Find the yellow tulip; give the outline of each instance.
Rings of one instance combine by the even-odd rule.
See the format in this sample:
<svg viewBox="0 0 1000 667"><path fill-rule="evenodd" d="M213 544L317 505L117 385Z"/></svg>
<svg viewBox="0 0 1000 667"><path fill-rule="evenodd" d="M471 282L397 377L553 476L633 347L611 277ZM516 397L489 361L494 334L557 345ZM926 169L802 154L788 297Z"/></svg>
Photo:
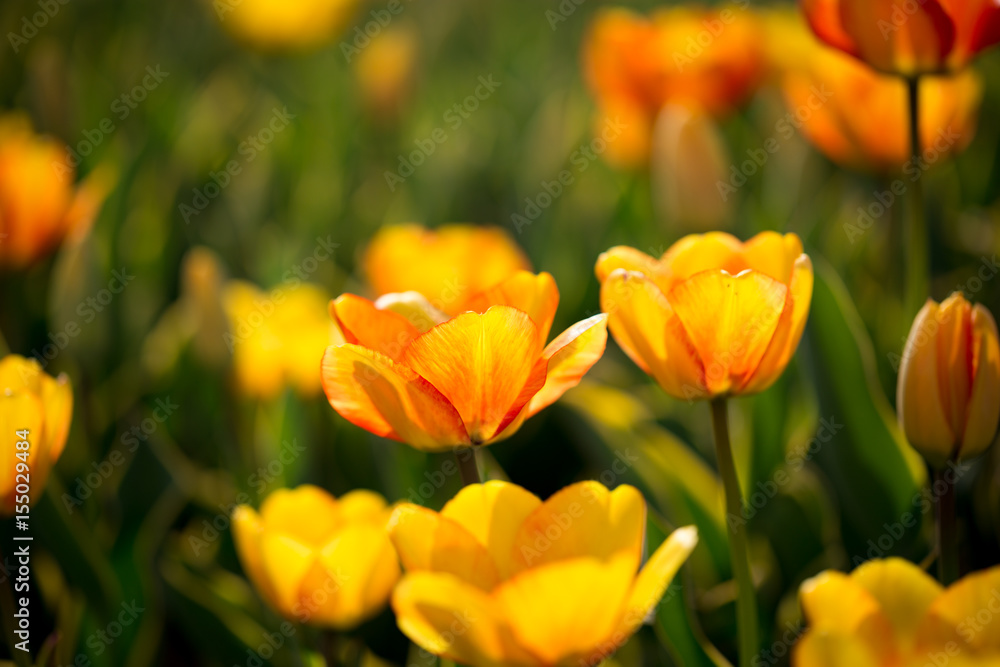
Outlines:
<svg viewBox="0 0 1000 667"><path fill-rule="evenodd" d="M803 583L799 596L810 627L793 650L794 667L924 667L938 665L953 667L1000 667L1000 567L973 574L945 589L916 565L897 558L870 561L847 575L829 570Z"/></svg>
<svg viewBox="0 0 1000 667"><path fill-rule="evenodd" d="M0 441L6 461L0 470L0 515L9 516L14 514L15 502L17 485L27 482L32 500L42 492L51 469L60 456L66 442L72 418L73 398L71 385L65 375L54 378L45 373L36 361L16 355L9 355L0 360ZM16 443L26 440L17 433L27 430L28 454L26 462L14 456L21 451ZM22 462L28 463L28 472L21 480L16 477L15 465Z"/></svg>
<svg viewBox="0 0 1000 667"><path fill-rule="evenodd" d="M56 140L33 134L27 117L17 114L0 117L0 267L22 268L42 258L70 235L82 235L87 232L100 207L108 188L108 173L102 170L97 171L75 191L73 184L75 171L67 160L66 148Z"/></svg>
<svg viewBox="0 0 1000 667"><path fill-rule="evenodd" d="M744 243L725 233L685 236L657 259L629 247L615 247L599 256L595 270L601 285L601 305L615 339L632 360L655 379L668 394L686 400L756 393L767 388L780 376L797 347L807 319L813 286L813 267L797 236L765 232Z"/></svg>
<svg viewBox="0 0 1000 667"><path fill-rule="evenodd" d="M320 46L331 40L344 30L355 13L359 3L355 0L212 0L211 4L220 21L236 37L256 47L263 49L306 49Z"/></svg>
<svg viewBox="0 0 1000 667"><path fill-rule="evenodd" d="M398 559L386 532L386 523L390 513L383 498L374 492L363 490L352 491L337 499L317 486L304 485L292 490L280 489L264 499L259 514L247 505L238 506L234 511L232 521L237 552L244 570L257 590L270 606L288 619L319 626L349 629L370 618L383 608L400 574Z"/></svg>
<svg viewBox="0 0 1000 667"><path fill-rule="evenodd" d="M241 281L230 281L223 289L222 301L231 327L225 339L232 353L237 385L244 394L264 398L273 398L288 385L294 386L302 395L314 395L320 388L320 360L326 347L338 337L325 314L328 297L320 288L305 283L292 286L279 286L266 293L249 283Z"/></svg>
<svg viewBox="0 0 1000 667"><path fill-rule="evenodd" d="M900 367L897 391L897 410L900 423L910 443L934 466L943 467L949 459L959 460L979 455L993 442L1000 416L1000 346L995 320L988 310L980 304L973 306L958 291L940 304L929 299L915 319L906 342Z"/></svg>
<svg viewBox="0 0 1000 667"><path fill-rule="evenodd" d="M362 263L367 282L377 295L415 291L425 296L435 308L451 315L465 312L468 298L495 285L518 271L531 269L531 265L523 253L501 228L469 225L446 225L433 230L412 224L385 227L373 238L364 253Z"/></svg>
<svg viewBox="0 0 1000 667"><path fill-rule="evenodd" d="M416 505L400 504L391 517L388 528L406 572L391 597L399 628L423 649L469 667L592 665L614 652L640 627L698 541L694 526L676 530L650 557L640 572L646 521L646 502L634 487L623 485L611 492L595 481L570 485L544 502L517 485L493 481L465 487L438 513Z"/></svg>
<svg viewBox="0 0 1000 667"><path fill-rule="evenodd" d="M385 295L375 302L347 293L331 303L330 311L347 343L328 347L322 362L322 382L330 404L345 419L380 436L399 440L425 451L441 451L464 446L489 444L507 438L519 429L524 420L551 404L578 382L603 353L606 342L606 315L598 315L576 323L545 346L560 296L551 274L522 271L465 301L467 312L451 317L434 307L424 296L415 292Z"/></svg>
<svg viewBox="0 0 1000 667"><path fill-rule="evenodd" d="M409 26L390 26L373 38L369 46L359 54L353 64L362 99L366 107L382 118L393 117L399 113L411 90L416 69L419 43L417 31Z"/></svg>

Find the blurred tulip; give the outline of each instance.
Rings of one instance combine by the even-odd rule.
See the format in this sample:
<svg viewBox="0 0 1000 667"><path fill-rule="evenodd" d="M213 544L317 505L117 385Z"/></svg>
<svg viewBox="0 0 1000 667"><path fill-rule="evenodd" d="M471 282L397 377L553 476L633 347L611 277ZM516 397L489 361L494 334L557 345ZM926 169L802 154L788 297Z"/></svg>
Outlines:
<svg viewBox="0 0 1000 667"><path fill-rule="evenodd" d="M28 430L29 454L27 458L30 495L33 500L43 491L48 475L64 448L72 419L73 397L71 385L65 375L54 378L45 373L36 361L16 355L9 355L0 360L0 440L6 461L0 469L0 516L12 516L14 512L16 493L15 464L22 461L14 456L19 452L15 443L25 440L15 433Z"/></svg>
<svg viewBox="0 0 1000 667"><path fill-rule="evenodd" d="M826 43L857 58L878 70L908 78L962 68L979 52L1000 41L1000 6L993 0L907 0L901 3L894 0L801 0L803 11L814 31Z"/></svg>
<svg viewBox="0 0 1000 667"><path fill-rule="evenodd" d="M68 236L87 234L109 188L109 177L106 171L98 170L75 190L73 186L75 170L67 160L66 148L56 140L33 134L29 120L20 114L0 115L0 267L22 268L42 258Z"/></svg>
<svg viewBox="0 0 1000 667"><path fill-rule="evenodd" d="M403 102L409 96L415 74L418 43L416 31L408 27L389 27L374 37L368 47L359 54L353 64L360 88L362 100L368 108L380 117L385 118L397 115Z"/></svg>
<svg viewBox="0 0 1000 667"><path fill-rule="evenodd" d="M821 667L847 665L851 667L922 667L939 664L951 667L997 667L1000 663L1000 566L974 574L945 589L917 566L899 558L869 561L848 575L833 571L824 572L802 584L799 597L810 627L793 650L794 667Z"/></svg>
<svg viewBox="0 0 1000 667"><path fill-rule="evenodd" d="M825 46L812 35L799 14L774 13L768 22L769 33L783 93L794 124L820 150L832 160L844 166L877 172L900 170L910 159L909 114L906 84L897 77L877 73L857 60ZM922 80L920 102L921 145L934 151L935 159L959 153L967 147L975 134L982 92L981 78L971 69L952 76L927 77Z"/></svg>
<svg viewBox="0 0 1000 667"><path fill-rule="evenodd" d="M399 440L425 451L440 451L468 445L485 445L507 438L519 429L524 420L552 403L577 383L603 353L606 341L606 315L597 315L572 326L545 346L560 296L551 274L522 271L465 301L467 312L450 317L417 292L385 295L374 302L348 293L333 301L330 310L347 343L328 347L322 363L323 385L331 405L345 419L380 436Z"/></svg>
<svg viewBox="0 0 1000 667"><path fill-rule="evenodd" d="M417 224L384 227L378 232L364 252L362 264L367 281L377 296L392 293L415 291L425 296L435 308L452 315L465 312L470 297L495 285L518 271L531 269L530 263L521 250L501 228L469 225L446 225L430 231Z"/></svg>
<svg viewBox="0 0 1000 667"><path fill-rule="evenodd" d="M390 511L382 497L374 492L363 490L352 491L337 499L318 487L304 485L292 490L278 489L263 501L259 514L247 505L237 506L232 517L235 545L244 570L256 589L269 605L288 619L317 626L350 629L371 617L383 608L400 574L398 559L386 531L386 524Z"/></svg>
<svg viewBox="0 0 1000 667"><path fill-rule="evenodd" d="M465 487L438 513L410 503L398 506L389 521L390 533L406 572L391 597L399 628L422 649L470 667L517 666L595 665L629 640L660 600L671 580L697 544L697 530L692 526L678 529L652 554L640 572L646 521L646 503L637 489L623 484L611 492L595 481L570 485L544 502L517 485L494 481Z"/></svg>
<svg viewBox="0 0 1000 667"><path fill-rule="evenodd" d="M261 398L273 398L288 385L294 386L302 395L314 395L320 388L320 361L327 346L339 339L325 313L328 297L320 288L306 283L290 286L279 286L266 293L245 281L230 281L223 289L222 299L229 322L229 331L224 338L232 353L237 385L242 393Z"/></svg>
<svg viewBox="0 0 1000 667"><path fill-rule="evenodd" d="M344 30L358 8L359 0L212 0L212 6L222 24L236 37L256 47L267 50L274 49L306 49L320 46L332 40Z"/></svg>
<svg viewBox="0 0 1000 667"><path fill-rule="evenodd" d="M669 248L659 260L629 247L615 247L599 256L595 269L601 288L601 305L616 341L636 364L655 379L668 394L686 400L756 393L768 388L782 373L798 345L809 311L813 282L812 264L797 235L763 232L744 244L726 233L686 236Z"/></svg>
<svg viewBox="0 0 1000 667"><path fill-rule="evenodd" d="M897 410L900 423L910 443L935 467L944 467L949 460L961 460L979 455L993 442L1000 417L1000 345L996 323L988 310L980 304L973 306L959 293L955 293L939 305L929 299L915 319L906 342L900 367L897 394Z"/></svg>

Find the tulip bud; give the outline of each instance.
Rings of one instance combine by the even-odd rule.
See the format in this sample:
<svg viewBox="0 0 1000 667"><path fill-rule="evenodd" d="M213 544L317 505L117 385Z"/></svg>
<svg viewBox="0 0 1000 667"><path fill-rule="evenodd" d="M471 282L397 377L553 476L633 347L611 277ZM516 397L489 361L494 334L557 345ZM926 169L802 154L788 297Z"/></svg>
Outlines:
<svg viewBox="0 0 1000 667"><path fill-rule="evenodd" d="M899 421L911 445L936 467L942 467L950 460L960 460L979 455L992 443L1000 416L1000 346L995 320L987 309L978 304L973 306L958 292L939 304L929 299L915 319L906 342L899 374L897 405Z"/></svg>

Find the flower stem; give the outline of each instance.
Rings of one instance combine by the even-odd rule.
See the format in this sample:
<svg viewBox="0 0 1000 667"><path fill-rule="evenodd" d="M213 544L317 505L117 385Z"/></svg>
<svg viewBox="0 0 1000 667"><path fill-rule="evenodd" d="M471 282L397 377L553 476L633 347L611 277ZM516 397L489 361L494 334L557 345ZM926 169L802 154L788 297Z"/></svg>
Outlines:
<svg viewBox="0 0 1000 667"><path fill-rule="evenodd" d="M947 586L956 581L959 577L958 547L956 525L956 489L954 483L949 483L944 470L934 469L934 487L938 481L945 485L945 490L937 502L936 511L936 536L938 551L938 573L941 584Z"/></svg>
<svg viewBox="0 0 1000 667"><path fill-rule="evenodd" d="M729 526L729 545L732 571L737 585L737 620L739 655L739 666L746 667L750 665L758 650L757 639L758 629L757 606L749 562L746 521L743 515L742 497L734 462L730 440L726 397L717 397L711 401L712 421L718 467L724 486L727 522Z"/></svg>
<svg viewBox="0 0 1000 667"><path fill-rule="evenodd" d="M908 189L909 213L904 234L904 241L907 254L904 304L907 318L914 317L928 296L929 264L928 235L922 183L919 106L919 77L915 76L907 81L910 128L909 137L911 158L910 163L919 169L916 179L911 182Z"/></svg>
<svg viewBox="0 0 1000 667"><path fill-rule="evenodd" d="M482 482L479 447L470 447L454 451L458 463L464 487L473 484L477 484Z"/></svg>

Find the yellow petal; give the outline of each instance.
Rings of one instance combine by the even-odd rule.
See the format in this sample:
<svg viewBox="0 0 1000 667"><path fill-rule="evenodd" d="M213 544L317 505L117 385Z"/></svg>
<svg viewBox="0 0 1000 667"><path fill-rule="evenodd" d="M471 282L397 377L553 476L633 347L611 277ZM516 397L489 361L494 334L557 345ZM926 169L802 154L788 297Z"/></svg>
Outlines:
<svg viewBox="0 0 1000 667"><path fill-rule="evenodd" d="M46 458L49 465L53 464L60 456L65 446L72 419L73 405L73 399L72 388L67 377L61 374L57 379L46 375L41 378L41 399L45 412L45 420Z"/></svg>
<svg viewBox="0 0 1000 667"><path fill-rule="evenodd" d="M465 307L475 312L484 313L492 306L497 305L514 307L526 313L538 329L538 335L543 345L546 341L558 306L559 294L555 281L549 273L543 272L536 275L526 271L520 271L494 286L471 297Z"/></svg>
<svg viewBox="0 0 1000 667"><path fill-rule="evenodd" d="M404 317L421 333L425 332L435 326L449 320L448 315L436 308L420 293L413 291L408 292L384 294L374 302L375 307L380 310L393 312Z"/></svg>
<svg viewBox="0 0 1000 667"><path fill-rule="evenodd" d="M244 571L257 590L267 602L277 609L277 603L269 577L264 567L261 546L261 537L263 533L263 525L259 515L250 507L246 505L241 505L234 509L232 517L233 534L236 550Z"/></svg>
<svg viewBox="0 0 1000 667"><path fill-rule="evenodd" d="M527 416L532 416L557 400L566 391L579 383L583 376L602 356L606 346L607 336L607 314L599 314L577 323L561 334L546 347L542 356L548 362L545 384L539 392L533 396L527 408Z"/></svg>
<svg viewBox="0 0 1000 667"><path fill-rule="evenodd" d="M984 451L994 440L1000 415L1000 345L996 323L989 311L979 303L971 310L973 383L968 404L962 445L959 454L961 458L972 457Z"/></svg>
<svg viewBox="0 0 1000 667"><path fill-rule="evenodd" d="M887 657L893 654L895 641L892 626L875 597L859 583L839 572L826 571L804 582L800 589L800 601L810 626L814 631L853 635L866 644L880 657Z"/></svg>
<svg viewBox="0 0 1000 667"><path fill-rule="evenodd" d="M320 546L328 540L340 523L339 507L335 498L320 487L306 484L293 489L277 489L266 498L261 507L261 517L265 531L284 533L307 545Z"/></svg>
<svg viewBox="0 0 1000 667"><path fill-rule="evenodd" d="M852 572L850 577L873 596L894 628L897 641L908 647L912 645L916 637L917 629L929 607L944 589L919 567L900 558L888 558L890 559L869 561Z"/></svg>
<svg viewBox="0 0 1000 667"><path fill-rule="evenodd" d="M987 570L968 575L950 587L933 602L917 634L919 650L929 649L953 642L960 646L964 655L983 656L991 654L995 657L1000 653L1000 567L994 567Z"/></svg>
<svg viewBox="0 0 1000 667"><path fill-rule="evenodd" d="M810 630L806 632L794 647L793 660L794 667L879 667L883 664L862 640L849 634L833 631Z"/></svg>
<svg viewBox="0 0 1000 667"><path fill-rule="evenodd" d="M642 554L646 512L645 502L638 490L628 485L621 485L612 492L599 482L585 481L568 486L552 496L530 514L520 527L515 538L511 558L518 572L568 558L587 557L606 559L623 552L630 555L633 573L637 570Z"/></svg>
<svg viewBox="0 0 1000 667"><path fill-rule="evenodd" d="M758 271L787 285L791 282L796 263L802 254L803 249L801 239L795 234L789 234L783 235L773 231L766 231L758 234L743 244L742 252L747 268Z"/></svg>
<svg viewBox="0 0 1000 667"><path fill-rule="evenodd" d="M493 306L484 313L467 313L460 315L420 336L404 352L404 363L434 386L454 406L464 423L470 440L475 444L487 442L515 418L525 404L544 384L544 361L539 365L542 349L536 326L524 312L508 306Z"/></svg>
<svg viewBox="0 0 1000 667"><path fill-rule="evenodd" d="M41 393L41 379L43 372L36 359L27 359L19 355L11 354L0 359L0 393L26 391L37 395Z"/></svg>
<svg viewBox="0 0 1000 667"><path fill-rule="evenodd" d="M595 273L598 281L602 283L617 269L623 269L627 271L641 273L658 285L660 279L664 276L665 270L659 259L653 257L633 248L625 246L616 246L603 253L599 256L595 266Z"/></svg>
<svg viewBox="0 0 1000 667"><path fill-rule="evenodd" d="M543 503L539 498L515 484L495 480L484 483L465 486L441 511L442 516L455 522L467 530L488 552L496 565L500 578L505 579L515 571L511 556L516 534L527 517Z"/></svg>
<svg viewBox="0 0 1000 667"><path fill-rule="evenodd" d="M400 359L404 350L420 333L407 318L389 310L380 310L369 300L350 294L343 294L330 304L330 313L335 319L347 343L354 344L379 352L396 361Z"/></svg>
<svg viewBox="0 0 1000 667"><path fill-rule="evenodd" d="M688 235L673 244L661 257L661 261L669 275L669 282L662 287L666 293L678 282L707 270L724 270L734 275L748 268L743 258L743 244L735 237L725 232L709 232L711 233Z"/></svg>
<svg viewBox="0 0 1000 667"><path fill-rule="evenodd" d="M22 461L15 455L20 451L28 451L28 466L33 471L37 463L35 457L44 447L44 407L37 396L24 390L11 393L0 393L0 463L0 515L7 516L13 515L15 510L16 464ZM28 429L29 450L17 450L16 443L23 440L16 433ZM36 476L36 482L28 485L33 499L41 490L44 482Z"/></svg>
<svg viewBox="0 0 1000 667"><path fill-rule="evenodd" d="M383 523L388 517L386 500L377 493L363 489L357 489L349 492L337 499L340 520L344 522L356 522Z"/></svg>
<svg viewBox="0 0 1000 667"><path fill-rule="evenodd" d="M261 561L273 591L273 600L280 612L288 618L297 612L302 582L314 564L317 556L316 550L287 535L274 533L266 528L260 536Z"/></svg>
<svg viewBox="0 0 1000 667"><path fill-rule="evenodd" d="M575 558L550 563L524 571L503 583L494 593L499 612L510 626L519 644L541 659L542 664L592 664L615 649L610 640L620 621L635 572L633 554L623 553L607 561L590 558Z"/></svg>
<svg viewBox="0 0 1000 667"><path fill-rule="evenodd" d="M431 571L448 573L484 591L492 590L499 578L496 565L485 547L467 530L457 522L425 508L407 503L396 507L389 521L389 535L407 572Z"/></svg>
<svg viewBox="0 0 1000 667"><path fill-rule="evenodd" d="M432 451L443 451L469 442L465 427L455 409L439 391L408 367L378 353L355 345L347 344L328 348L322 360L323 387L330 403L339 414L352 423L381 436L400 440L417 448Z"/></svg>

